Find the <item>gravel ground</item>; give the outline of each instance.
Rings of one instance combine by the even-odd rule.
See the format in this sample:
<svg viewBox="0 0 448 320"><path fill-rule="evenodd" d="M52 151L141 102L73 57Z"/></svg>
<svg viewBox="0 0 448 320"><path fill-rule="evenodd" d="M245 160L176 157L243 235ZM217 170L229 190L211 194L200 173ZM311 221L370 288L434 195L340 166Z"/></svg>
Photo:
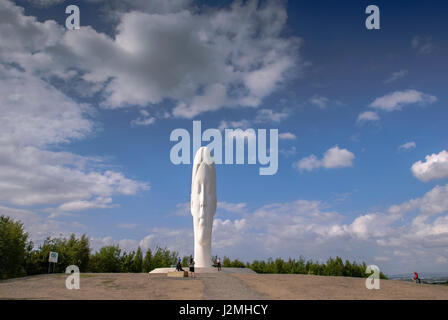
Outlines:
<svg viewBox="0 0 448 320"><path fill-rule="evenodd" d="M119 274L81 274L80 285L80 290L68 290L65 286L65 281L68 275L63 274L43 275L0 281L0 299L74 299L97 300L134 299L138 300L151 299L163 300L202 299L204 288L203 282L189 278L169 278L164 274L148 274L140 273L136 274L128 273L123 273Z"/></svg>
<svg viewBox="0 0 448 320"><path fill-rule="evenodd" d="M448 286L419 284L395 280L381 280L380 290L369 290L365 288L365 279L359 278L333 277L302 275L288 275L258 274L227 272L197 274L196 279L190 278L174 278L161 274L81 274L80 290L69 290L65 288L66 274L41 275L0 281L0 299L98 299L102 300L117 299L147 299L166 300L173 299L184 300L221 299L225 300L240 299L252 300L261 299L409 299L448 299Z"/></svg>
<svg viewBox="0 0 448 320"><path fill-rule="evenodd" d="M448 300L448 286L440 285L418 284L411 282L396 280L380 280L380 290L368 290L365 286L365 278L320 276L283 274L265 274L245 275L235 274L234 276L238 278L255 291L268 295L269 299L302 300L312 299L317 300L327 299L336 300L342 299L353 300L400 300L404 299L419 300Z"/></svg>

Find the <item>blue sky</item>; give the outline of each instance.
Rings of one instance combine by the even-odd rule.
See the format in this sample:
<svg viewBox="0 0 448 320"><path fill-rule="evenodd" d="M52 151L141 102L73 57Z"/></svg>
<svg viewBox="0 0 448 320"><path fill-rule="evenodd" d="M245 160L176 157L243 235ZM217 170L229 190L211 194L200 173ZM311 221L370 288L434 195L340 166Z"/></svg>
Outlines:
<svg viewBox="0 0 448 320"><path fill-rule="evenodd" d="M66 2L62 0L18 1L0 0L0 107L2 111L0 137L0 212L22 220L36 243L50 235L87 233L94 248L116 243L126 250L167 246L184 254L193 253L192 220L188 207L192 166L171 164L169 154L175 143L169 140L172 129L183 128L192 133L193 120L201 120L203 128L279 129L279 172L271 176L258 175L259 165L218 165L218 205L213 234L213 253L246 260L298 256L325 261L330 255L377 264L385 273L419 270L430 272L445 271L448 266L448 201L447 78L446 3L439 1L308 1L244 1L113 1L93 0ZM65 6L77 3L81 14L81 30L65 30ZM366 30L364 9L371 3L380 7L381 30Z"/></svg>

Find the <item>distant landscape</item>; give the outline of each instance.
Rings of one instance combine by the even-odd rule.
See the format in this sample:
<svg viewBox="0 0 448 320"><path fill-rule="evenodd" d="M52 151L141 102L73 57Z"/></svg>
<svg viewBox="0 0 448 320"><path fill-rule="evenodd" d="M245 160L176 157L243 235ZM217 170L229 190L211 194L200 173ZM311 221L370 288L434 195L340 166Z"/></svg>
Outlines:
<svg viewBox="0 0 448 320"><path fill-rule="evenodd" d="M418 274L421 279L422 283L429 284L435 284L448 285L448 273L437 273L423 272L419 272ZM387 275L387 278L391 280L395 280L412 281L412 275L408 274L397 274L393 275Z"/></svg>

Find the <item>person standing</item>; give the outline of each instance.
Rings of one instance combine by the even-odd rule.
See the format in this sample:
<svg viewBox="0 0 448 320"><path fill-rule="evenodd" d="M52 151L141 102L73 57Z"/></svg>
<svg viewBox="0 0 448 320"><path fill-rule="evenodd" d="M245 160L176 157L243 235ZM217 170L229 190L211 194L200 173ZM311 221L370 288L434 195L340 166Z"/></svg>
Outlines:
<svg viewBox="0 0 448 320"><path fill-rule="evenodd" d="M193 258L190 258L189 269L189 270L192 275L194 279L195 277L195 267L194 269L195 262Z"/></svg>
<svg viewBox="0 0 448 320"><path fill-rule="evenodd" d="M181 260L181 258L178 258L178 260L176 268L177 271L184 271L182 267Z"/></svg>
<svg viewBox="0 0 448 320"><path fill-rule="evenodd" d="M219 256L217 259L217 263L218 271L221 271L221 262Z"/></svg>

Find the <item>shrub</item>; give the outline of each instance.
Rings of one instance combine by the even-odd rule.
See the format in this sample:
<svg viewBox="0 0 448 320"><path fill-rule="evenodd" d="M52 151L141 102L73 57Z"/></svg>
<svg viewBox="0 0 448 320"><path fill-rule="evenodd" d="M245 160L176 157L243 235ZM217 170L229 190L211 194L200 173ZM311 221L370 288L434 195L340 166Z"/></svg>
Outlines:
<svg viewBox="0 0 448 320"><path fill-rule="evenodd" d="M24 264L26 256L27 242L28 234L24 232L23 223L18 221L14 221L10 218L2 215L0 217L0 279L26 275Z"/></svg>

